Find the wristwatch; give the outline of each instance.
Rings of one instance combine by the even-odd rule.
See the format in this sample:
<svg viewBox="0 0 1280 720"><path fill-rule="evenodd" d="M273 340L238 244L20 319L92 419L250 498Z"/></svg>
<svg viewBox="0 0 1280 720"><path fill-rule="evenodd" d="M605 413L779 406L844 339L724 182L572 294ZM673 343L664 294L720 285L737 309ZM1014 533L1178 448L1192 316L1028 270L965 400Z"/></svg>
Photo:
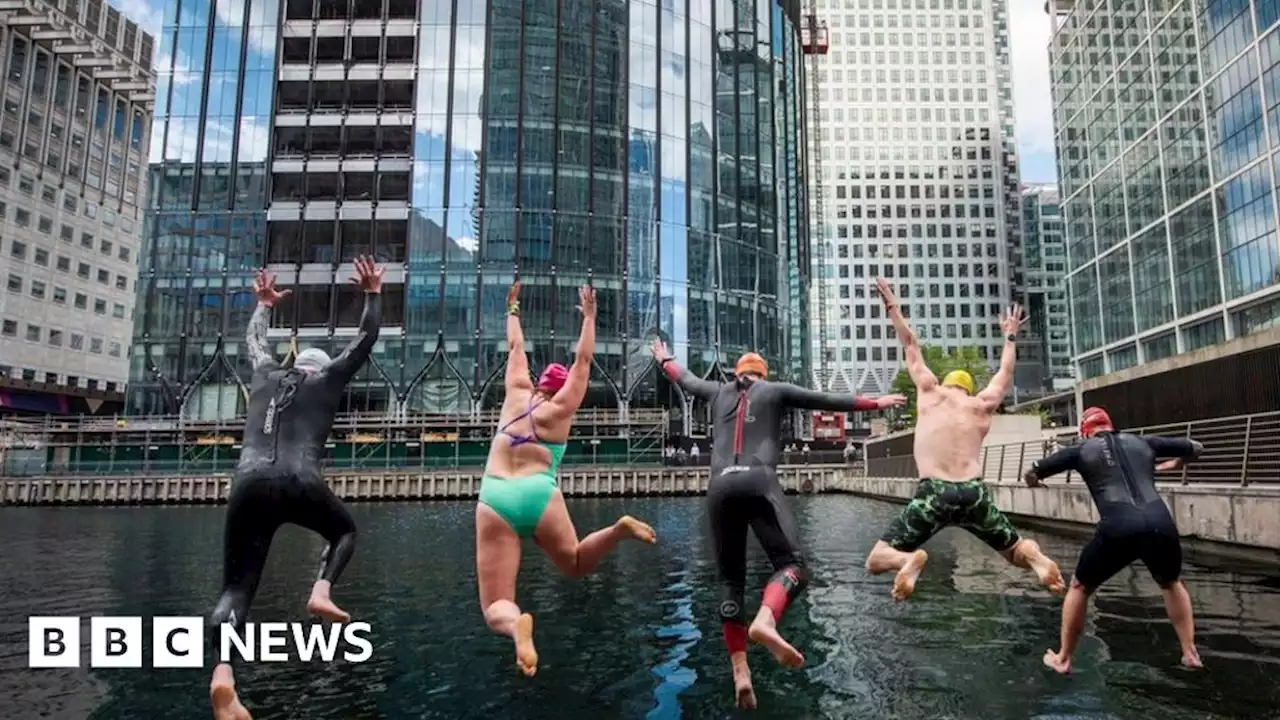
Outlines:
<svg viewBox="0 0 1280 720"><path fill-rule="evenodd" d="M1006 341L1012 343L1016 343L1017 338L1015 334L1009 334L1005 337Z"/></svg>

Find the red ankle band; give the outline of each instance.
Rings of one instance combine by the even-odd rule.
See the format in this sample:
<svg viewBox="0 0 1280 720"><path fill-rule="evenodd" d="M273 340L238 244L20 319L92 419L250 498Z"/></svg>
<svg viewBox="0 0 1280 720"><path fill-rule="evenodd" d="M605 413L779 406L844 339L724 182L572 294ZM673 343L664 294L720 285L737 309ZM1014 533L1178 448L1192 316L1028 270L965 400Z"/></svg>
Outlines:
<svg viewBox="0 0 1280 720"><path fill-rule="evenodd" d="M775 621L780 620L785 612L789 604L788 590L777 582L771 582L766 587L763 593L762 604L770 609L773 615Z"/></svg>
<svg viewBox="0 0 1280 720"><path fill-rule="evenodd" d="M745 625L738 623L730 622L726 622L722 624L724 643L730 655L747 651L747 629Z"/></svg>

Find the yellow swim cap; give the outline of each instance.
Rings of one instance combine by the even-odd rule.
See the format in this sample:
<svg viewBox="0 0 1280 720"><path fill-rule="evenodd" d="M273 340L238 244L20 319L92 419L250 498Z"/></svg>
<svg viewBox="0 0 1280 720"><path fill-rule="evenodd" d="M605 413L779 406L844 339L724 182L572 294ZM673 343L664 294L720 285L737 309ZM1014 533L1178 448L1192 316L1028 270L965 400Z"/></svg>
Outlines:
<svg viewBox="0 0 1280 720"><path fill-rule="evenodd" d="M963 370L954 370L946 375L942 383L943 386L950 386L959 387L965 390L971 396L974 392L974 382L972 376L967 372Z"/></svg>

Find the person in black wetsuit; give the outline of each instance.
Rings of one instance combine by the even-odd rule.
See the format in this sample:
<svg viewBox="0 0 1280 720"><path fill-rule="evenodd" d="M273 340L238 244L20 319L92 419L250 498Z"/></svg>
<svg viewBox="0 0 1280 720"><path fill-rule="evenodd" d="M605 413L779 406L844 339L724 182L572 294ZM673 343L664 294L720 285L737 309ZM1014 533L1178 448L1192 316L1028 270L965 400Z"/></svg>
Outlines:
<svg viewBox="0 0 1280 720"><path fill-rule="evenodd" d="M653 353L668 378L688 393L711 404L713 432L707 507L722 584L722 597L719 611L725 643L733 664L738 707L755 708L755 700L746 653L748 638L767 647L783 666L802 667L805 658L779 635L775 627L789 604L799 596L808 582L808 573L799 544L795 522L776 473L780 452L781 420L790 409L842 411L877 410L906 404L906 396L890 395L874 399L813 391L790 384L766 381L768 369L761 355L746 353L737 362L734 382L720 383L700 379L676 363L661 340L654 341ZM747 630L743 613L746 573L746 537L750 526L776 571L765 586L760 610Z"/></svg>
<svg viewBox="0 0 1280 720"><path fill-rule="evenodd" d="M1082 551L1063 608L1060 651L1046 650L1044 664L1062 674L1071 672L1071 657L1084 626L1088 599L1099 586L1139 558L1162 589L1165 605L1182 647L1182 664L1188 667L1202 666L1194 641L1194 621L1190 598L1180 578L1182 555L1179 535L1172 516L1155 487L1155 471L1176 469L1188 458L1198 458L1204 447L1194 440L1116 432L1107 412L1094 406L1082 413L1080 431L1085 440L1033 463L1023 476L1030 487L1040 487L1042 479L1071 469L1082 475L1101 516L1094 536ZM1157 465L1158 458L1174 459Z"/></svg>
<svg viewBox="0 0 1280 720"><path fill-rule="evenodd" d="M357 335L340 356L331 360L319 349L304 350L287 369L273 359L265 336L272 306L291 291L276 291L274 277L261 270L253 287L259 301L248 327L247 345L253 368L241 455L230 485L224 536L224 573L222 594L210 618L209 643L216 655L220 644L220 627L227 623L242 631L276 530L284 523L293 523L319 533L328 543L321 557L319 574L306 607L311 614L343 624L351 618L331 601L330 591L354 553L357 529L349 513L322 478L321 467L326 442L345 387L368 358L379 334L380 292L384 270L362 256L355 261L356 274L350 278L364 290L364 307ZM215 720L247 720L250 716L236 695L231 665L218 662L210 685Z"/></svg>

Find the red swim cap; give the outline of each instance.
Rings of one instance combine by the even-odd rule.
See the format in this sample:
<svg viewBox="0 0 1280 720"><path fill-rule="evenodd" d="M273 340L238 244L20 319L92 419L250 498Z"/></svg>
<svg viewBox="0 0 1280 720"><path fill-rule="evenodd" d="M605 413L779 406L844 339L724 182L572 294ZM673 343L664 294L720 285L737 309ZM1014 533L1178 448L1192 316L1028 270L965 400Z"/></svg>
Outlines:
<svg viewBox="0 0 1280 720"><path fill-rule="evenodd" d="M564 365L557 363L552 363L546 367L540 376L537 385L537 389L541 391L552 393L558 392L564 385L567 379L568 370Z"/></svg>
<svg viewBox="0 0 1280 720"><path fill-rule="evenodd" d="M1082 415L1080 422L1080 433L1083 437L1088 438L1099 432L1106 431L1114 431L1114 426L1107 412L1103 409L1095 406L1086 409Z"/></svg>

